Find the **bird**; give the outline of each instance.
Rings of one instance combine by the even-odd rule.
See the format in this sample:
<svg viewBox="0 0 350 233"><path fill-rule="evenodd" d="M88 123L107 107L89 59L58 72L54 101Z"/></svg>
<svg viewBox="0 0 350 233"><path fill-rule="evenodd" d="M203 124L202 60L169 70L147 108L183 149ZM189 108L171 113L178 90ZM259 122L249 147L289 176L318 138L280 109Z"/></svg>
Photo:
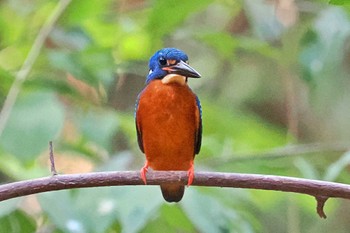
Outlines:
<svg viewBox="0 0 350 233"><path fill-rule="evenodd" d="M187 171L188 177L187 186L191 185L194 178L194 156L200 152L202 137L202 111L200 102L197 96L188 85L188 78L200 78L201 76L197 71L188 64L188 56L182 50L175 48L163 48L155 53L149 60L149 72L147 77L145 86L138 95L135 108L135 119L137 135L137 140L140 150L145 154L146 160L144 165L140 171L141 178L146 185L147 183L146 176L149 166L152 170L169 171ZM169 184L165 183L160 185L163 197L168 202L178 202L183 198L185 186L181 184Z"/></svg>

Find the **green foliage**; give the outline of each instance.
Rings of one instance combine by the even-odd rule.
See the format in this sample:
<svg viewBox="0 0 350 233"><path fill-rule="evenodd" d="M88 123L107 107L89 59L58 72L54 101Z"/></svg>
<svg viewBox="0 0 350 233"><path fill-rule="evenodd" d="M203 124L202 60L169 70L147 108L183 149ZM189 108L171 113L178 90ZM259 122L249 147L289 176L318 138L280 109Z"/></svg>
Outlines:
<svg viewBox="0 0 350 233"><path fill-rule="evenodd" d="M343 182L350 183L348 166L350 162L349 152L330 149L319 152L298 149L298 144L348 142L350 138L349 50L350 24L348 3L343 0L311 1L307 4L281 5L262 0L227 1L211 0L178 1L172 0L126 1L99 0L74 0L62 14L49 35L43 42L43 47L22 87L4 131L0 136L0 183L49 175L47 151L49 141L54 141L58 173L71 173L65 166L73 167L75 172L91 171L138 170L144 162L144 155L138 150L133 112L135 99L144 84L149 56L162 47L177 47L186 51L192 64L204 77L198 80L191 80L189 84L201 100L203 111L203 140L201 152L195 159L196 170L273 174ZM165 204L158 187L106 187L44 193L35 197L38 202L24 198L0 202L0 232L72 232L307 232L315 233L349 229L348 204L335 200L326 205L327 221L320 221L315 212L315 202L312 197L265 191L188 187L180 204ZM10 89L40 30L52 13L59 1L6 1L0 3L0 103L4 103ZM274 154L281 151L281 156L269 156L270 151Z"/></svg>
<svg viewBox="0 0 350 233"><path fill-rule="evenodd" d="M342 9L331 8L323 11L315 22L311 30L310 30L304 35L303 42L305 47L301 53L300 59L306 74L306 79L313 81L316 81L313 79L322 79L325 73L327 77L331 77L334 75L341 75L339 69L342 65L342 58L344 51L343 49L347 39L350 34L350 22L348 17Z"/></svg>
<svg viewBox="0 0 350 233"><path fill-rule="evenodd" d="M197 12L202 10L212 2L211 0L196 0L188 2L183 1L166 0L162 1L156 1L152 8L152 12L150 13L149 18L147 25L147 29L151 32L151 38L157 40L168 34L177 28L180 24L184 23L184 22L189 15Z"/></svg>
<svg viewBox="0 0 350 233"><path fill-rule="evenodd" d="M344 5L349 2L345 0L330 0L329 3L329 4L338 5Z"/></svg>
<svg viewBox="0 0 350 233"><path fill-rule="evenodd" d="M9 200L0 204L1 208L0 214L0 218L4 217L5 216L10 214L15 211L18 206L19 199L11 199L13 200Z"/></svg>
<svg viewBox="0 0 350 233"><path fill-rule="evenodd" d="M5 150L19 158L21 162L25 163L28 162L32 162L42 151L47 149L48 141L53 140L60 132L63 126L64 116L64 110L62 105L54 94L49 92L38 92L36 93L31 92L27 93L24 93L18 100L11 113L11 117L3 134L0 144Z"/></svg>
<svg viewBox="0 0 350 233"><path fill-rule="evenodd" d="M157 218L152 219L147 225L141 232L162 232L166 231L171 233L174 232L193 232L195 229L193 225L189 219L187 218L185 214L181 209L179 205L162 205L157 211L158 213L156 217Z"/></svg>
<svg viewBox="0 0 350 233"><path fill-rule="evenodd" d="M214 48L218 53L218 54L222 55L226 58L227 58L231 57L234 53L238 43L237 42L232 36L227 33L222 32L220 33L206 34L202 36L201 35L201 40Z"/></svg>
<svg viewBox="0 0 350 233"><path fill-rule="evenodd" d="M342 156L335 162L328 167L326 171L324 176L324 180L333 181L337 179L340 175L341 172L347 167L350 162L350 153L348 152Z"/></svg>
<svg viewBox="0 0 350 233"><path fill-rule="evenodd" d="M159 188L149 188L143 189L132 187L125 187L121 188L99 188L79 190L74 190L75 192L64 191L42 194L39 199L41 205L58 228L65 232L105 232L117 220L123 232L137 232L144 227L148 220L153 216L154 212L164 201L160 198L152 198L158 196ZM56 202L57 198L63 202ZM95 224L97 222L100 224Z"/></svg>
<svg viewBox="0 0 350 233"><path fill-rule="evenodd" d="M101 17L101 13L102 15L109 6L110 8L111 1L109 0L92 0L88 2L86 2L83 0L74 0L76 1L72 1L72 2L68 8L64 13L61 18L63 22L68 24L75 25L79 25L90 18Z"/></svg>
<svg viewBox="0 0 350 233"><path fill-rule="evenodd" d="M9 232L28 233L36 232L36 228L34 220L28 215L22 211L18 210L16 210L10 214L1 218L0 219L0 231L3 232Z"/></svg>
<svg viewBox="0 0 350 233"><path fill-rule="evenodd" d="M109 151L111 150L113 137L118 127L118 120L117 116L114 112L102 111L92 111L88 112L83 112L77 115L78 120L75 121L81 132L86 138L86 140L97 143L101 147ZM100 122L100 124L95 124L95 122Z"/></svg>
<svg viewBox="0 0 350 233"><path fill-rule="evenodd" d="M115 216L115 212L116 204L113 199L109 199L108 194L111 191L107 189L96 189L92 190L88 190L78 191L76 192L62 191L44 194L40 195L39 200L40 204L57 228L65 232L105 232L108 227L113 223ZM58 198L62 202L55 202ZM95 224L96 220L99 224ZM89 201L93 199L93 202Z"/></svg>
<svg viewBox="0 0 350 233"><path fill-rule="evenodd" d="M202 108L204 112L203 117L203 123L205 127L205 132L206 132L203 145L203 154L209 154L215 157L218 156L216 152L226 149L225 156L229 150L230 151L241 152L265 150L271 148L283 145L286 143L286 139L281 130L265 122L253 115L234 112L221 106L217 106L213 104L210 105L202 101ZM265 136L269 134L269 138ZM228 146L223 148L225 144Z"/></svg>
<svg viewBox="0 0 350 233"><path fill-rule="evenodd" d="M65 70L71 73L75 77L83 80L92 86L97 87L101 83L108 87L111 83L113 78L113 74L114 66L113 59L106 49L95 49L88 49L81 51L73 53L61 51L54 51L49 54L49 59L53 67L61 70Z"/></svg>
<svg viewBox="0 0 350 233"><path fill-rule="evenodd" d="M229 209L225 208L225 205L218 200L212 197L201 194L192 189L187 191L186 195L190 197L183 200L182 205L184 211L191 220L196 228L201 232L242 232L251 232L251 225L243 220L239 216L234 209Z"/></svg>

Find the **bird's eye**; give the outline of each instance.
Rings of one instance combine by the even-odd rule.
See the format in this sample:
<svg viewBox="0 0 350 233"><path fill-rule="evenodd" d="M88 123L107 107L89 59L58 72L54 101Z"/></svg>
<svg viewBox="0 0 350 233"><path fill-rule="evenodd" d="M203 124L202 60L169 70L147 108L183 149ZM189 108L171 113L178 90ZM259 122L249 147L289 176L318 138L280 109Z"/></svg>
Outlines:
<svg viewBox="0 0 350 233"><path fill-rule="evenodd" d="M165 58L164 57L160 57L159 60L159 64L163 66L167 64L167 62Z"/></svg>

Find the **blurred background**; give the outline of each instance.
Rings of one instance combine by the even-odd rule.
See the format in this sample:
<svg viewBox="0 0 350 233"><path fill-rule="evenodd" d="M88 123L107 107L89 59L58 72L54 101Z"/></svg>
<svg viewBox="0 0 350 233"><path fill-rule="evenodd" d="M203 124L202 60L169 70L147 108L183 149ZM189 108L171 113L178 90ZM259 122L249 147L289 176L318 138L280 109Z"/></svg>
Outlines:
<svg viewBox="0 0 350 233"><path fill-rule="evenodd" d="M148 58L161 47L176 47L188 53L191 65L202 74L202 79L190 80L189 84L201 99L203 111L203 140L201 152L195 159L196 171L215 171L280 175L350 183L350 74L350 5L346 6L342 0L297 0L195 0L189 1L149 0L2 0L0 4L0 107L8 97L16 103L2 112L0 118L0 183L50 176L48 157L48 141L53 140L57 169L60 174L81 173L95 171L139 170L145 159L137 145L133 114L136 97L143 87L148 71ZM320 219L316 213L316 201L310 196L270 191L196 187L188 187L180 204L165 204L158 187L107 187L53 192L0 202L0 232L71 232L75 233L94 232L283 232L288 233L311 232L350 232L350 200L330 199L326 204L327 220ZM9 92L16 78L15 90L20 94Z"/></svg>

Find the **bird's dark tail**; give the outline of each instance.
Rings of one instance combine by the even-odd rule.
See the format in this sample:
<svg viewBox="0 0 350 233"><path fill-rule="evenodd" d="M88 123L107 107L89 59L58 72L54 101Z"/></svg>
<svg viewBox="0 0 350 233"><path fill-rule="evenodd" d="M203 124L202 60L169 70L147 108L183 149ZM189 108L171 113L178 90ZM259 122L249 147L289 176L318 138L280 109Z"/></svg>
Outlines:
<svg viewBox="0 0 350 233"><path fill-rule="evenodd" d="M168 202L179 202L182 198L184 194L185 185L171 184L163 184L161 185L160 185L163 197Z"/></svg>

